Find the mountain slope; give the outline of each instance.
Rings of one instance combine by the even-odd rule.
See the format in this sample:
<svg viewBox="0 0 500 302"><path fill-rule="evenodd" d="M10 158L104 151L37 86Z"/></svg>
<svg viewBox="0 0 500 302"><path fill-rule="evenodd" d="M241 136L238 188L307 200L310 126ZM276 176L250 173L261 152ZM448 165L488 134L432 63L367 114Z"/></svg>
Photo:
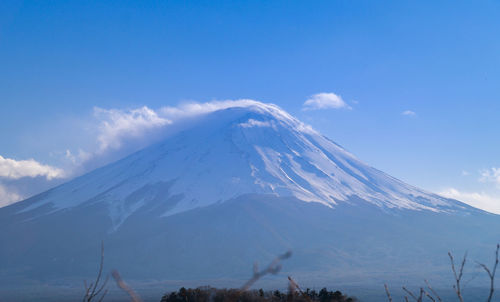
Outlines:
<svg viewBox="0 0 500 302"><path fill-rule="evenodd" d="M500 220L497 216L475 209L460 202L444 198L406 184L360 161L344 149L273 105L254 102L245 105L212 112L187 123L178 131L161 142L22 202L0 209L0 242L5 243L0 248L0 279L28 285L28 280L53 284L62 281L80 284L81 279L94 273L100 241L104 240L106 247L106 263L111 267L117 268L133 280L192 280L193 284L218 282L225 284L245 279L254 260L268 261L275 255L291 248L295 256L284 266L287 271L318 286L334 281L355 284L377 283L382 279L398 282L404 279L447 275L446 252L450 249L469 249L471 255L483 257L500 237Z"/></svg>
<svg viewBox="0 0 500 302"><path fill-rule="evenodd" d="M251 106L231 108L212 113L185 130L172 136L163 142L136 153L122 160L72 181L53 190L24 210L29 211L48 204L55 211L88 203L105 202L116 228L134 211L158 199L165 205L165 198L169 205L162 214L166 216L234 198L242 194L253 193L274 194L278 196L293 196L304 201L318 202L333 207L356 196L365 201L386 209L402 209L440 211L454 211L468 209L464 205L426 192L406 184L364 164L342 148L273 105L254 102Z"/></svg>

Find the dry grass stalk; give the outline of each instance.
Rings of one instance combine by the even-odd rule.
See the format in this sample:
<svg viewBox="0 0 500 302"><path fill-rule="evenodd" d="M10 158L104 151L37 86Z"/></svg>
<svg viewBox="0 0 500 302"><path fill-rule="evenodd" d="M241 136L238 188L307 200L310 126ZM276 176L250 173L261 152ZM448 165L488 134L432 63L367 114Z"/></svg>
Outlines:
<svg viewBox="0 0 500 302"><path fill-rule="evenodd" d="M453 273L455 284L452 286L460 302L464 302L462 294L462 279L464 272L464 268L467 261L467 253L465 253L460 265L457 269L453 255L449 251L448 254L451 264L451 268ZM496 244L495 261L492 269L489 268L484 264L478 262L478 265L485 270L488 275L490 279L490 288L488 297L486 302L491 302L493 298L496 272L498 267L499 262L500 244ZM434 302L442 302L441 298L433 288L427 280L424 280L431 293L427 292L424 288L420 288L420 293L419 298L413 293L403 286L403 290L408 293L411 298L418 302L422 302L424 296L430 300ZM390 295L388 288L386 284L384 285L389 302L392 302L392 298ZM408 297L405 295L405 301L408 301Z"/></svg>
<svg viewBox="0 0 500 302"><path fill-rule="evenodd" d="M405 287L403 285L403 290L410 295L411 298L418 302L422 302L424 297L426 297L430 300L434 302L436 302L436 299L428 292L423 288L420 288L419 296L418 297L412 292ZM441 301L441 299L433 292L438 298L439 301ZM386 289L386 293L388 293L387 287ZM432 289L429 285L429 287L431 290L432 292ZM425 280L427 284L428 284L427 280ZM405 297L406 300L409 298ZM391 301L392 301L392 299L388 300Z"/></svg>
<svg viewBox="0 0 500 302"><path fill-rule="evenodd" d="M424 291L424 292L427 298L428 297L431 301L436 302L436 301L433 296L432 296L428 293Z"/></svg>
<svg viewBox="0 0 500 302"><path fill-rule="evenodd" d="M453 285L453 287L458 297L460 302L464 302L461 289L460 284L463 274L464 267L466 263L467 253L465 253L459 269L459 272L456 271L454 258L450 251L448 253L451 263L451 265L455 280L455 285Z"/></svg>
<svg viewBox="0 0 500 302"><path fill-rule="evenodd" d="M132 302L142 302L142 300L139 296L129 285L124 282L119 273L117 270L113 270L112 275L116 282L118 287L120 288L127 293L130 297Z"/></svg>
<svg viewBox="0 0 500 302"><path fill-rule="evenodd" d="M389 302L393 302L392 297L389 291L387 284L384 284L386 294L388 298Z"/></svg>
<svg viewBox="0 0 500 302"><path fill-rule="evenodd" d="M442 302L442 299L440 297L434 290L431 286L429 282L427 281L429 280L424 280L428 288L431 292L437 299L440 302ZM434 299L433 301L435 301Z"/></svg>
<svg viewBox="0 0 500 302"><path fill-rule="evenodd" d="M104 282L100 285L103 270L104 260L104 245L101 241L101 256L99 268L96 280L88 285L86 281L84 281L85 293L83 300L83 302L89 302L94 301L102 292L102 294L97 302L102 302L104 298L108 291L105 287L106 287L109 277L108 275Z"/></svg>
<svg viewBox="0 0 500 302"><path fill-rule="evenodd" d="M241 288L242 292L247 290L257 281L264 276L268 274L272 274L274 275L278 273L281 269L282 267L280 263L283 260L287 259L291 257L292 253L293 252L289 251L275 258L266 268L261 271L259 271L257 262L254 265L253 274L252 278L247 281Z"/></svg>
<svg viewBox="0 0 500 302"><path fill-rule="evenodd" d="M296 281L290 276L288 276L289 284L291 293L292 292L297 291L309 302L311 302L309 295L305 294L303 290L300 287Z"/></svg>
<svg viewBox="0 0 500 302"><path fill-rule="evenodd" d="M422 302L423 297L424 293L424 292L423 288L420 288L420 293L418 297L410 291L405 287L404 286L402 287L404 291L408 293L414 300L418 302Z"/></svg>
<svg viewBox="0 0 500 302"><path fill-rule="evenodd" d="M496 249L495 256L495 262L492 270L489 269L485 264L479 263L479 264L487 273L490 279L490 288L489 295L487 301L487 302L491 302L492 300L493 295L494 291L494 282L496 271L499 261L499 254L500 244L497 244Z"/></svg>

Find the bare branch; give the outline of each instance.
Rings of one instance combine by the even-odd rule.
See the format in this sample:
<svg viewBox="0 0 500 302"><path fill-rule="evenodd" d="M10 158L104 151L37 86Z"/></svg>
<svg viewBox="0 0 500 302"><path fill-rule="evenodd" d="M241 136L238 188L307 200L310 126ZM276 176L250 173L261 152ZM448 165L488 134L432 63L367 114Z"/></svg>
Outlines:
<svg viewBox="0 0 500 302"><path fill-rule="evenodd" d="M108 291L108 289L106 289L101 297L98 302L102 302Z"/></svg>
<svg viewBox="0 0 500 302"><path fill-rule="evenodd" d="M442 299L440 297L431 286L428 281L429 280L424 280L427 286L433 295L437 297L435 298L437 298L439 302L442 302Z"/></svg>
<svg viewBox="0 0 500 302"><path fill-rule="evenodd" d="M451 263L451 265L455 280L455 284L453 287L458 297L460 302L464 302L462 295L460 284L463 275L463 271L466 263L467 253L465 253L462 261L461 264L458 274L457 273L455 266L454 258L451 253L451 252L448 253Z"/></svg>
<svg viewBox="0 0 500 302"><path fill-rule="evenodd" d="M385 289L387 297L388 297L389 302L393 302L391 295L388 288L387 284L384 284Z"/></svg>
<svg viewBox="0 0 500 302"><path fill-rule="evenodd" d="M106 286L109 280L109 276L106 276L106 278L101 287L96 291L95 296L97 296L104 290L105 290L104 292L107 292L107 288L106 291L105 289Z"/></svg>
<svg viewBox="0 0 500 302"><path fill-rule="evenodd" d="M105 290L109 277L107 276L105 281L100 285L103 270L104 266L104 244L105 243L101 242L101 256L100 263L97 276L95 281L90 283L87 287L87 283L84 280L85 294L82 302L91 302L104 290L104 291L102 295L98 301L102 301L104 297L107 293L107 290Z"/></svg>
<svg viewBox="0 0 500 302"><path fill-rule="evenodd" d="M290 277L292 276L288 276L289 283L290 287L291 290L295 291L299 291L300 293L304 293L303 292L297 282L292 278Z"/></svg>
<svg viewBox="0 0 500 302"><path fill-rule="evenodd" d="M124 291L131 297L131 301L134 302L142 302L141 298L140 298L130 286L124 282L117 270L113 270L112 275L116 282L118 287L122 289Z"/></svg>
<svg viewBox="0 0 500 302"><path fill-rule="evenodd" d="M418 297L404 286L403 285L403 290L409 294L414 300L418 302L422 302L425 292L423 288L420 288L419 296Z"/></svg>
<svg viewBox="0 0 500 302"><path fill-rule="evenodd" d="M410 291L404 286L402 287L404 291L408 293L415 301L418 301L418 298Z"/></svg>
<svg viewBox="0 0 500 302"><path fill-rule="evenodd" d="M296 281L289 276L288 277L289 282L291 290L296 290L309 302L311 302L309 295L305 294Z"/></svg>
<svg viewBox="0 0 500 302"><path fill-rule="evenodd" d="M88 296L90 291L90 286L87 286L87 284L86 280L84 280L85 296L84 294L83 302L87 301Z"/></svg>
<svg viewBox="0 0 500 302"><path fill-rule="evenodd" d="M485 264L479 263L478 264L485 270L488 275L490 279L490 288L489 295L487 301L487 302L491 302L494 292L494 281L497 268L499 261L499 254L500 244L497 244L496 248L495 257L495 262L492 270L489 269Z"/></svg>
<svg viewBox="0 0 500 302"><path fill-rule="evenodd" d="M436 301L433 296L432 296L427 292L425 290L423 291L424 293L431 301L436 302Z"/></svg>
<svg viewBox="0 0 500 302"><path fill-rule="evenodd" d="M247 281L241 288L241 290L245 291L249 289L254 283L264 276L268 274L276 274L280 271L282 267L280 263L283 260L290 258L293 252L289 251L284 254L279 256L272 261L266 268L261 271L258 270L258 266L254 265L253 275L252 278Z"/></svg>
<svg viewBox="0 0 500 302"><path fill-rule="evenodd" d="M96 293L97 286L99 285L100 277L101 279L103 269L104 261L104 244L102 240L101 243L101 258L99 267L98 274L94 283L94 285L90 294L90 298L91 298L95 297Z"/></svg>

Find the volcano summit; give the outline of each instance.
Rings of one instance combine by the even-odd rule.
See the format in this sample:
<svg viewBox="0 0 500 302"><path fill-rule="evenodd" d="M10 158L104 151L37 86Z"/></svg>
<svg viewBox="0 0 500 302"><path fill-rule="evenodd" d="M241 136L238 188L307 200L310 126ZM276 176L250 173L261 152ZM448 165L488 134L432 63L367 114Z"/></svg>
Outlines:
<svg viewBox="0 0 500 302"><path fill-rule="evenodd" d="M94 274L99 243L105 241L107 266L116 268L131 280L188 280L193 283L229 282L246 279L255 260L267 261L283 251L292 250L294 254L284 267L286 272L317 286L331 282L350 284L377 284L382 281L420 280L427 276L439 276L448 271L446 252L450 249L469 249L472 255L485 256L500 237L500 217L414 187L365 164L343 148L274 105L250 100L198 116L160 142L31 198L0 209L0 242L5 243L0 248L0 279L25 284L32 282L57 283L62 277L77 282Z"/></svg>

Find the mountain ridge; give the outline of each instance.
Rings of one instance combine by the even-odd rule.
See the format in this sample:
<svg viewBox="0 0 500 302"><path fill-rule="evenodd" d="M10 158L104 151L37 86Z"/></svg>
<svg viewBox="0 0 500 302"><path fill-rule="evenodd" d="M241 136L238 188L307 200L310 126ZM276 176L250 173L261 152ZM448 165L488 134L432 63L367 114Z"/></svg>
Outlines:
<svg viewBox="0 0 500 302"><path fill-rule="evenodd" d="M466 211L470 207L411 186L361 162L339 145L293 117L275 105L253 102L244 106L231 107L205 114L194 125L174 134L162 141L106 166L79 177L50 191L31 205L21 211L30 211L47 203L55 211L87 202L106 202L117 228L131 213L144 205L148 199L166 198L157 183L167 184L172 206L163 216L166 216L219 202L250 193L274 194L278 196L292 196L307 202L318 202L332 208L354 195L383 208L440 211Z"/></svg>
<svg viewBox="0 0 500 302"><path fill-rule="evenodd" d="M69 285L79 291L82 280L94 277L100 243L104 241L106 248L105 272L114 267L130 280L145 284L153 280L161 293L175 279L194 285L240 283L248 277L254 260L265 263L287 250L293 250L293 257L285 262L283 274L292 274L305 286L325 286L332 283L361 286L367 285L378 286L381 280L395 285L417 285L425 278L432 278L434 284L445 284L449 276L447 252L468 250L472 259L488 259L490 250L500 239L500 216L415 188L361 162L343 148L273 106L230 108L205 114L162 141L32 198L0 209L0 242L9 244L0 244L0 281L21 287Z"/></svg>

